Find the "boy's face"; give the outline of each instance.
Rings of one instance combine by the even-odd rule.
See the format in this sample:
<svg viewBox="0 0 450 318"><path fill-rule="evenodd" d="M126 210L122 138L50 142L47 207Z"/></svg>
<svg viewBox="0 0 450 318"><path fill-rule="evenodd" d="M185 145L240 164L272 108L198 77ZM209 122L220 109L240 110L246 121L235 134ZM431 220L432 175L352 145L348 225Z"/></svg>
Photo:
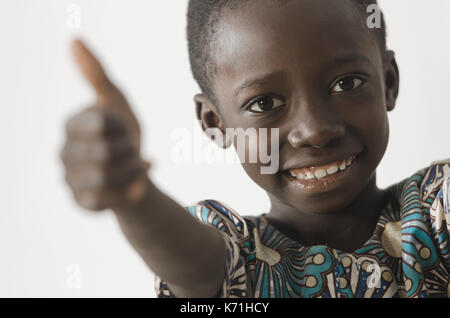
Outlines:
<svg viewBox="0 0 450 318"><path fill-rule="evenodd" d="M281 7L277 1L262 0L246 2L231 14L227 10L220 22L220 30L215 41L216 49L214 56L217 66L214 84L219 112L213 111L214 107L203 102L204 119L217 116L213 124L222 129L227 128L279 128L279 171L275 174L260 174L261 164L244 163L243 167L249 176L268 193L272 201L281 202L309 213L330 213L344 208L356 198L375 176L375 171L387 148L389 133L387 110L393 110L398 89L398 73L392 52L383 57L374 36L365 30L350 4L343 5L341 1L326 0L316 1L291 1ZM353 155L358 155L339 183L324 190L307 190L293 178L289 177L288 169L316 166L348 158ZM247 148L247 153L259 150Z"/></svg>

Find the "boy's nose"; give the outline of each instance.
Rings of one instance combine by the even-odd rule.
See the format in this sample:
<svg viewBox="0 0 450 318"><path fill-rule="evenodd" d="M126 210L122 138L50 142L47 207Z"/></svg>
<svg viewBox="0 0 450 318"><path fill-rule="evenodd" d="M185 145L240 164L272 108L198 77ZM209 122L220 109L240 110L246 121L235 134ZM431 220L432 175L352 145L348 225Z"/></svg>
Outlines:
<svg viewBox="0 0 450 318"><path fill-rule="evenodd" d="M307 146L317 148L321 148L342 137L345 135L345 124L338 118L331 118L334 116L328 116L321 113L311 114L306 118L302 118L298 124L288 133L288 142L295 148Z"/></svg>

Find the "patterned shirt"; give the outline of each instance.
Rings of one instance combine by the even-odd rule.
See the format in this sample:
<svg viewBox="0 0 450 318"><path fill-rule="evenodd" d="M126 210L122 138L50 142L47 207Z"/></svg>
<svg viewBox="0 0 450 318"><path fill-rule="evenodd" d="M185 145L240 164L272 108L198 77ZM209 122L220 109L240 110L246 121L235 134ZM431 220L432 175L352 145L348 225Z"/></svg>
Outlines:
<svg viewBox="0 0 450 318"><path fill-rule="evenodd" d="M325 245L305 246L283 234L269 223L264 215L242 217L224 204L214 200L204 200L185 208L189 213L200 221L220 230L227 245L226 272L223 284L218 297L258 298L291 297L335 297L339 298L354 297L450 297L450 234L450 159L432 163L429 167L420 170L410 177L385 189L390 193L391 199L382 211L373 234L363 246L352 252L344 252ZM155 287L158 298L173 297L164 280L155 276Z"/></svg>

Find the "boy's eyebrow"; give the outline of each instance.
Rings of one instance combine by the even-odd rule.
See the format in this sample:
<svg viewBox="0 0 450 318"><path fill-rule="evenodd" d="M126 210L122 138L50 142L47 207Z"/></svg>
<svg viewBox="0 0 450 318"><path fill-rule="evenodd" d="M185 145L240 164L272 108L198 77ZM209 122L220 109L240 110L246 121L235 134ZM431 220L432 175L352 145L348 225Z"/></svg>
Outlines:
<svg viewBox="0 0 450 318"><path fill-rule="evenodd" d="M365 62L366 63L372 65L372 63L369 58L363 55L356 53L350 53L348 54L342 54L337 56L332 59L331 64L342 64L349 63L357 61Z"/></svg>
<svg viewBox="0 0 450 318"><path fill-rule="evenodd" d="M245 80L243 83L239 85L235 91L235 95L238 96L241 92L243 90L252 86L264 84L270 81L271 79L276 78L286 77L287 75L285 71L280 70L278 71L268 73Z"/></svg>

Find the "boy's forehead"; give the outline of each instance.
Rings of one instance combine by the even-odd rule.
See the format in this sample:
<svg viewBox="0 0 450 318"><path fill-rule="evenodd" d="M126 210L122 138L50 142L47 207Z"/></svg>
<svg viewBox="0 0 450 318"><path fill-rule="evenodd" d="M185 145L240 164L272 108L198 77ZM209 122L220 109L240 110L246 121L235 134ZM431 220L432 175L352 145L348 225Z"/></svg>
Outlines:
<svg viewBox="0 0 450 318"><path fill-rule="evenodd" d="M303 68L309 66L313 67L326 64L335 58L346 54L357 55L363 55L369 59L380 56L376 41L364 27L354 8L349 5L341 5L348 0L339 1L327 0L306 1L301 0L289 2L282 6L273 0L261 0L259 1L249 1L241 5L238 10L229 11L225 10L222 18L219 22L219 31L216 35L214 57L219 73L233 76L239 73L257 71L261 72L265 68L272 68L283 69L288 62L293 67Z"/></svg>

